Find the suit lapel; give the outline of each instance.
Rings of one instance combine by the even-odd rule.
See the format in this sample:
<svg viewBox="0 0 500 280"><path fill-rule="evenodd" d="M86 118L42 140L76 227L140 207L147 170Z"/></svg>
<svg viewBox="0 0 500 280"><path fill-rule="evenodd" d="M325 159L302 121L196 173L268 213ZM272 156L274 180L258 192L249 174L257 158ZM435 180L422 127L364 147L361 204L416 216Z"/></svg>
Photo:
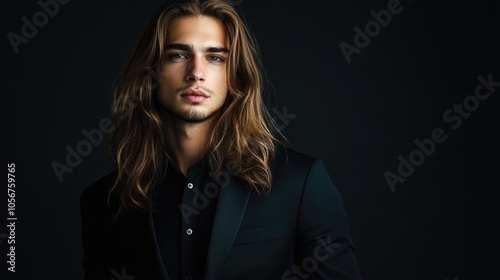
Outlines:
<svg viewBox="0 0 500 280"><path fill-rule="evenodd" d="M238 232L250 195L250 191L244 188L243 184L238 184L235 177L230 177L231 179L226 187L222 188L218 200L207 257L204 276L206 280L215 280L221 269L225 260L227 257Z"/></svg>

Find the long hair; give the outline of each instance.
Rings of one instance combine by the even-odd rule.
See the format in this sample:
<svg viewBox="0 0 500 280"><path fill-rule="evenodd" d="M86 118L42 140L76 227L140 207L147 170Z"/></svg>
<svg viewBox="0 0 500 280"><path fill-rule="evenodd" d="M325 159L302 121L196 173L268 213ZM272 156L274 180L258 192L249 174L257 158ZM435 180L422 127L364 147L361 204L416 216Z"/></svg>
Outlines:
<svg viewBox="0 0 500 280"><path fill-rule="evenodd" d="M155 91L158 85L159 62L164 60L164 50L168 26L175 17L190 15L202 15L217 18L223 25L230 43L227 70L228 95L219 115L215 119L207 137L207 159L211 170L217 174L229 163L236 164L238 172L237 176L258 193L262 193L270 190L272 180L271 163L280 142L273 134L276 127L262 100L262 68L255 40L230 2L223 0L167 0L148 23L126 67L113 86L113 102L111 110L113 125L109 140L111 157L118 173L111 192L119 197L119 209L151 211L151 204L148 198L151 191L164 177L171 157L168 153L164 120L161 116Z"/></svg>

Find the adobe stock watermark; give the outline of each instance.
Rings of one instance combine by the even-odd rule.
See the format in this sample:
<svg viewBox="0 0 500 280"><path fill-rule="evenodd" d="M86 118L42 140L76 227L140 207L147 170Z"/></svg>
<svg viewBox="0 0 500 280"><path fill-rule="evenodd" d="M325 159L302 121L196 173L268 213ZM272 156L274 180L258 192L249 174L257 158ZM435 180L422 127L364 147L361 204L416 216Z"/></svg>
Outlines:
<svg viewBox="0 0 500 280"><path fill-rule="evenodd" d="M315 248L312 256L309 256L303 259L301 265L292 265L292 267L283 273L281 279L284 280L293 280L308 279L311 273L317 271L319 267L319 263L326 261L335 251L335 250L341 246L339 243L332 243L330 234L325 238L316 238L319 244Z"/></svg>
<svg viewBox="0 0 500 280"><path fill-rule="evenodd" d="M382 9L377 12L371 9L370 14L373 18L373 20L367 22L365 25L363 30L357 26L353 28L355 32L353 40L354 45L342 41L339 46L348 64L350 64L352 60L351 57L354 54L360 54L362 49L364 49L370 44L371 40L379 35L382 31L382 27L385 28L389 25L392 19L392 16L400 14L404 9L399 0L389 0L387 4L387 9Z"/></svg>
<svg viewBox="0 0 500 280"><path fill-rule="evenodd" d="M297 117L297 115L295 114L291 114L287 112L287 105L283 106L281 111L279 111L276 107L271 110L274 114L274 116L272 117L274 121L277 126L276 128L273 127L274 130L279 130L277 131L281 132L292 122L289 122Z"/></svg>
<svg viewBox="0 0 500 280"><path fill-rule="evenodd" d="M48 23L50 18L54 17L59 13L60 9L60 5L68 4L71 0L39 0L37 3L40 8L41 9L37 11L31 16L31 20L25 16L22 17L21 20L23 24L21 28L20 33L8 32L7 37L16 55L19 53L19 48L21 44L25 45L29 43L29 40L34 38L38 33L40 28L45 27Z"/></svg>
<svg viewBox="0 0 500 280"><path fill-rule="evenodd" d="M112 268L111 273L114 277L110 279L112 280L131 280L135 279L135 276L126 274L126 270L124 266L123 268L122 266L121 273L117 273L119 272L115 269L113 269Z"/></svg>
<svg viewBox="0 0 500 280"><path fill-rule="evenodd" d="M230 1L233 6L237 6L241 4L243 1L244 0L232 0Z"/></svg>
<svg viewBox="0 0 500 280"><path fill-rule="evenodd" d="M200 214L200 212L208 206L211 198L215 198L220 194L220 190L228 186L232 176L236 176L241 173L242 170L240 165L237 164L233 161L229 161L226 165L225 171L224 169L216 173L212 171L209 172L209 177L214 181L208 181L203 187L203 193L199 190L190 183L188 184L188 188L192 189L194 195L192 201L192 206L185 203L180 203L178 207L187 226L190 224L190 218L192 214L196 216Z"/></svg>
<svg viewBox="0 0 500 280"><path fill-rule="evenodd" d="M112 120L107 117L103 117L99 122L98 127L90 130L83 129L81 132L83 134L84 138L77 143L74 147L67 145L65 146L66 154L64 163L55 160L50 164L59 182L62 183L64 174L73 172L83 161L83 159L91 154L94 148L99 146L103 141L105 136L111 132L113 126L112 124ZM137 86L133 91L137 93L141 90L152 91L159 86L159 78L157 73L150 68L145 69L149 73L143 79L142 85ZM146 96L141 97L135 93L132 99L128 99L125 110L118 113L122 113L119 118L123 119L127 117L131 110L130 109L138 106ZM148 77L152 77L153 82L151 86L147 82Z"/></svg>
<svg viewBox="0 0 500 280"><path fill-rule="evenodd" d="M396 191L396 184L405 182L406 179L414 173L417 167L422 165L428 157L432 156L435 152L438 144L442 144L449 138L444 128L437 127L432 130L430 137L421 139L414 139L415 149L410 152L406 158L400 154L397 158L399 162L398 169L394 172L388 170L382 173L392 193ZM446 109L442 114L444 123L448 124L453 132L462 126L463 120L470 118L471 114L477 110L480 106L481 102L485 101L490 98L492 94L497 90L495 88L500 87L500 80L494 81L491 73L485 78L480 75L477 78L479 82L476 86L473 94L467 96L459 103L454 103L451 108Z"/></svg>

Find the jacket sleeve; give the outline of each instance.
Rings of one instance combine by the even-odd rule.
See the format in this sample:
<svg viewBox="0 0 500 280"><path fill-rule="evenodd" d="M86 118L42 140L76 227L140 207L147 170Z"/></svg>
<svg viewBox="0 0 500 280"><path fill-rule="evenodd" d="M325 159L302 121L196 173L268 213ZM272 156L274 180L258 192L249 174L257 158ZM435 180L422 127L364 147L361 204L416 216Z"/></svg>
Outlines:
<svg viewBox="0 0 500 280"><path fill-rule="evenodd" d="M354 248L346 214L340 194L332 182L321 160L315 160L310 167L303 190L299 212L296 244L297 248L295 259L298 268L295 272L296 278L291 277L287 279L303 279L306 274L310 280L328 279L349 280L362 279L354 253Z"/></svg>
<svg viewBox="0 0 500 280"><path fill-rule="evenodd" d="M110 261L108 258L106 242L107 238L107 234L105 229L109 226L106 222L106 213L103 208L101 202L102 198L98 195L88 189L87 189L81 194L80 202L82 225L82 242L84 254L83 259L84 279L104 279L108 280L112 278L110 272L109 265L107 265Z"/></svg>
<svg viewBox="0 0 500 280"><path fill-rule="evenodd" d="M158 259L152 238L148 214L140 213L129 213L121 215L115 219L116 210L118 206L117 197L111 197L108 204L108 198L110 182L114 177L109 176L83 191L80 201L81 206L83 259L84 279L100 280L121 279L162 279L158 265Z"/></svg>

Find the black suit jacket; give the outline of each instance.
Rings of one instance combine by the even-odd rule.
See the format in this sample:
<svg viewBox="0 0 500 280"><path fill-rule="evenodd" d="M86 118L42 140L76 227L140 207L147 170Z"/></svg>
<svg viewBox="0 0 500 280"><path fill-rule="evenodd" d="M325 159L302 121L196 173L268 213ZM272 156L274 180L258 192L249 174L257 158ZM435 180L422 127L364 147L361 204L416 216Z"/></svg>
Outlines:
<svg viewBox="0 0 500 280"><path fill-rule="evenodd" d="M361 279L354 253L353 245L346 215L340 195L332 183L322 161L290 150L277 156L273 166L273 183L271 192L266 195L260 195L246 187L242 181L232 175L220 191L218 201L204 274L204 280L229 279L340 279ZM81 197L82 231L84 254L83 265L86 279L169 279L161 258L156 241L151 214L128 213L112 224L112 218L117 205L116 197L112 195L108 204L108 192L117 173L112 172L84 190Z"/></svg>

